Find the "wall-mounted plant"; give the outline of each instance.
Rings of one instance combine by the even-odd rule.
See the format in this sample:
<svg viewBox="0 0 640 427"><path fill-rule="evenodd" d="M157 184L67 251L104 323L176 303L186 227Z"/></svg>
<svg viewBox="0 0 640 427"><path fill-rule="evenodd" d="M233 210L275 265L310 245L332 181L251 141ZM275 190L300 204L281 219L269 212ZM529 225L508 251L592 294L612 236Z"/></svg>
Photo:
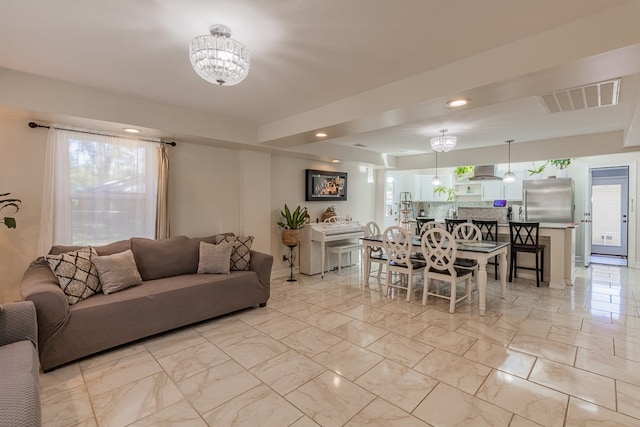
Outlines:
<svg viewBox="0 0 640 427"><path fill-rule="evenodd" d="M474 170L474 166L459 166L454 169L454 173L459 180L462 176L467 176L473 174Z"/></svg>
<svg viewBox="0 0 640 427"><path fill-rule="evenodd" d="M7 208L13 208L15 213L20 209L21 199L10 198L2 199L0 198L0 212ZM16 220L12 217L4 217L0 219L0 223L4 223L7 228L16 228ZM4 193L0 195L0 197L4 197L8 196L12 193Z"/></svg>
<svg viewBox="0 0 640 427"><path fill-rule="evenodd" d="M573 159L567 158L565 159L556 159L550 160L547 162L553 165L557 168L560 169L564 169L568 167L571 163Z"/></svg>
<svg viewBox="0 0 640 427"><path fill-rule="evenodd" d="M536 167L535 162L532 162L533 166L533 169L528 169L529 175L530 176L532 176L538 174L542 174L544 171L548 163L548 162L543 163L540 167Z"/></svg>
<svg viewBox="0 0 640 427"><path fill-rule="evenodd" d="M447 195L447 201L451 201L455 200L456 192L457 190L453 187L448 187L440 185L434 188L434 195Z"/></svg>

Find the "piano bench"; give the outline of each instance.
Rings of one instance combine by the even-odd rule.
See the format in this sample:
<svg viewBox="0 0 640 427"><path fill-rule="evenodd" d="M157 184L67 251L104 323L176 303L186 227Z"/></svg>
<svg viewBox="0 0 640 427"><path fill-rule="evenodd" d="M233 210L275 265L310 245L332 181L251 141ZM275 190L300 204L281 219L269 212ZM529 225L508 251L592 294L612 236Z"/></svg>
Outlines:
<svg viewBox="0 0 640 427"><path fill-rule="evenodd" d="M348 243L339 243L325 246L328 254L333 253L338 255L338 274L341 275L342 259L342 253L349 253L349 264L352 265L352 252L358 252L361 257L363 247L361 243L346 242Z"/></svg>

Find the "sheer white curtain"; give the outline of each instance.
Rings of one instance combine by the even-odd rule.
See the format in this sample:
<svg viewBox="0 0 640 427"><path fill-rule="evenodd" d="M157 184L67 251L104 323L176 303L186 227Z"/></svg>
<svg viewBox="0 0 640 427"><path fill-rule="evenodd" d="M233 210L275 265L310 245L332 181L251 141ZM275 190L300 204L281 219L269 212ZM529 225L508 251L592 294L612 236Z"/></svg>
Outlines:
<svg viewBox="0 0 640 427"><path fill-rule="evenodd" d="M90 134L82 130L60 129L52 125L48 134L39 252L46 253L52 244L73 245L99 245L136 236L154 238L156 233L156 208L158 177L158 146L151 142L122 137Z"/></svg>

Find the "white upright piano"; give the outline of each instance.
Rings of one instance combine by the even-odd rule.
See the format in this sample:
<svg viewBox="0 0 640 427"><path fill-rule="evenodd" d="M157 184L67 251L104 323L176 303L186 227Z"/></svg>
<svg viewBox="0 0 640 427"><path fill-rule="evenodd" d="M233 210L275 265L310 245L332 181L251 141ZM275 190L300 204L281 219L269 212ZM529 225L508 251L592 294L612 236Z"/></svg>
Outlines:
<svg viewBox="0 0 640 427"><path fill-rule="evenodd" d="M338 222L309 224L302 229L300 247L300 261L299 259L300 272L307 275L324 274L327 268L325 260L326 249L325 242L354 241L364 236L363 227L358 221L340 221Z"/></svg>

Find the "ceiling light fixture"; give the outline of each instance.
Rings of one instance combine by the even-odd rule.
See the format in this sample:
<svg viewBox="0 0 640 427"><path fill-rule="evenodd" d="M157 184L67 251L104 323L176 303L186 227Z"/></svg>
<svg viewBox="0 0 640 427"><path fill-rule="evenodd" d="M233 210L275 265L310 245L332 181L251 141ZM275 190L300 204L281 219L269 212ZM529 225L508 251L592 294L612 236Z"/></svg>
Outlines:
<svg viewBox="0 0 640 427"><path fill-rule="evenodd" d="M124 131L128 133L136 133L134 134L140 133L140 130L133 128L123 128Z"/></svg>
<svg viewBox="0 0 640 427"><path fill-rule="evenodd" d="M458 98L447 101L446 105L449 107L458 107L463 106L469 103L470 100L466 98Z"/></svg>
<svg viewBox="0 0 640 427"><path fill-rule="evenodd" d="M198 75L210 83L227 86L235 85L242 81L248 73L250 65L250 54L248 49L243 45L230 37L232 32L226 25L215 24L210 27L210 35L203 35L195 37L190 43L189 52L191 64Z"/></svg>
<svg viewBox="0 0 640 427"><path fill-rule="evenodd" d="M438 151L435 151L435 175L432 180L432 185L437 187L441 185L441 181L439 177L438 176Z"/></svg>
<svg viewBox="0 0 640 427"><path fill-rule="evenodd" d="M317 132L315 135L316 137L323 138L328 136L328 134L324 132Z"/></svg>
<svg viewBox="0 0 640 427"><path fill-rule="evenodd" d="M456 145L458 139L454 136L449 136L444 134L449 130L447 129L443 129L439 131L442 132L442 136L433 137L430 141L431 147L434 151L439 152L447 152L452 150Z"/></svg>
<svg viewBox="0 0 640 427"><path fill-rule="evenodd" d="M506 183L512 183L516 181L516 177L514 173L510 171L510 147L511 143L515 140L507 140L505 141L508 145L508 171L504 174L503 178L503 182Z"/></svg>

